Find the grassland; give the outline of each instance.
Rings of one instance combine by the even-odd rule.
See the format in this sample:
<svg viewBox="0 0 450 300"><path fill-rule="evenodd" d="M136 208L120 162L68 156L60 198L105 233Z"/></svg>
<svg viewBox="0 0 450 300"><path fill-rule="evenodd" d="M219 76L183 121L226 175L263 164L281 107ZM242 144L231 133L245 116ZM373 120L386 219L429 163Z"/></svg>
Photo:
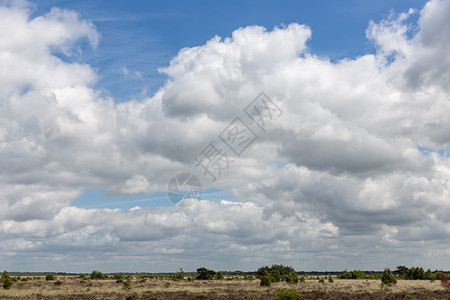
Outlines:
<svg viewBox="0 0 450 300"><path fill-rule="evenodd" d="M274 283L269 287L261 287L258 280L251 281L242 279L205 281L201 280L183 280L175 281L151 278L133 277L128 289L124 283L117 283L115 279L93 280L83 279L73 276L67 276L48 281L43 278L24 281L19 280L8 290L1 288L0 293L0 299L115 299L239 299L278 299L278 290L283 289L292 289L305 296L305 299L436 299L450 299L450 291L441 286L439 281L425 281L399 280L397 284L392 286L381 285L380 280L344 280L334 279L334 283L321 283L314 277L294 285L282 282Z"/></svg>

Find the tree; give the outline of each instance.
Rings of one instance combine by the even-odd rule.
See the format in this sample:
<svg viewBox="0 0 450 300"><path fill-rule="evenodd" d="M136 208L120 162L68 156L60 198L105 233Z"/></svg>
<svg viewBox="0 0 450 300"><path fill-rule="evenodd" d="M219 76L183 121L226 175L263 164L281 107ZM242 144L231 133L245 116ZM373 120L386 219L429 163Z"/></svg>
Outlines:
<svg viewBox="0 0 450 300"><path fill-rule="evenodd" d="M124 289L125 289L129 290L131 287L131 276L127 276L125 281L123 281L123 283Z"/></svg>
<svg viewBox="0 0 450 300"><path fill-rule="evenodd" d="M296 273L293 267L275 264L270 267L266 266L262 267L260 267L256 273L256 278L261 278L261 276L269 276L271 282L280 282L281 280L285 280L286 282L290 282L292 276L292 280L296 283L298 282L298 274L296 278L292 273Z"/></svg>
<svg viewBox="0 0 450 300"><path fill-rule="evenodd" d="M95 270L93 271L92 272L90 276L91 279L104 279L104 275L102 274L103 273L97 270Z"/></svg>
<svg viewBox="0 0 450 300"><path fill-rule="evenodd" d="M340 279L366 279L367 277L367 275L363 272L360 270L354 270L351 272L344 270L341 274L337 276Z"/></svg>
<svg viewBox="0 0 450 300"><path fill-rule="evenodd" d="M51 273L46 275L46 279L47 281L54 280L55 280L55 276Z"/></svg>
<svg viewBox="0 0 450 300"><path fill-rule="evenodd" d="M429 280L435 280L435 277L430 269L427 269L426 273L425 271L424 279Z"/></svg>
<svg viewBox="0 0 450 300"><path fill-rule="evenodd" d="M440 272L439 275L442 286L444 286L446 288L450 288L450 282L446 274L442 272Z"/></svg>
<svg viewBox="0 0 450 300"><path fill-rule="evenodd" d="M271 278L271 281L276 282L280 282L281 278L281 275L278 269L273 269L275 270L271 270L270 274Z"/></svg>
<svg viewBox="0 0 450 300"><path fill-rule="evenodd" d="M261 275L260 278L260 286L266 286L270 287L271 285L271 277L267 274L269 273L265 273L268 275Z"/></svg>
<svg viewBox="0 0 450 300"><path fill-rule="evenodd" d="M285 275L285 280L287 283L296 284L298 283L299 279L298 274L295 272L290 272L289 274Z"/></svg>
<svg viewBox="0 0 450 300"><path fill-rule="evenodd" d="M382 275L381 279L382 283L389 285L396 284L397 282L397 280L393 274L392 274L390 269L386 267Z"/></svg>
<svg viewBox="0 0 450 300"><path fill-rule="evenodd" d="M118 274L114 274L113 277L115 280L116 278L116 283L122 283L124 278L124 275L120 273L116 273Z"/></svg>
<svg viewBox="0 0 450 300"><path fill-rule="evenodd" d="M5 289L9 289L13 284L13 283L10 277L8 272L5 270L2 275L1 280L3 283L3 288Z"/></svg>
<svg viewBox="0 0 450 300"><path fill-rule="evenodd" d="M217 280L223 280L224 278L224 276L220 270L217 274Z"/></svg>
<svg viewBox="0 0 450 300"><path fill-rule="evenodd" d="M266 273L268 274L270 272L270 268L267 266L263 266L265 267L261 267L257 270L256 275L256 277L259 278L265 274Z"/></svg>
<svg viewBox="0 0 450 300"><path fill-rule="evenodd" d="M286 275L292 272L295 272L294 268L290 266L279 265L275 264L276 265L271 265L273 266L269 269L272 271L278 271L281 277L282 276Z"/></svg>
<svg viewBox="0 0 450 300"><path fill-rule="evenodd" d="M216 272L212 270L209 270L203 267L197 269L197 275L196 279L199 280L212 280L213 278L216 274Z"/></svg>
<svg viewBox="0 0 450 300"><path fill-rule="evenodd" d="M177 273L172 276L172 279L173 281L184 280L185 275L186 275L182 268L180 268L180 269Z"/></svg>
<svg viewBox="0 0 450 300"><path fill-rule="evenodd" d="M395 275L400 276L405 279L407 278L408 273L409 269L405 266L403 265L400 265L396 267L398 268L394 271L394 273Z"/></svg>

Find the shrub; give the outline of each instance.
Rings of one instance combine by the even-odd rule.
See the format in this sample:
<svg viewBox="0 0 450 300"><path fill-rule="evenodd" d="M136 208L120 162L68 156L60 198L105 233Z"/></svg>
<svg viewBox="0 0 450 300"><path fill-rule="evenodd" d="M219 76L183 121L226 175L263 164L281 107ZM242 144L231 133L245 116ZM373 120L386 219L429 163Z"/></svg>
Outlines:
<svg viewBox="0 0 450 300"><path fill-rule="evenodd" d="M9 289L13 284L13 283L10 277L6 277L8 278L3 279L3 285L4 289Z"/></svg>
<svg viewBox="0 0 450 300"><path fill-rule="evenodd" d="M116 283L122 283L124 278L124 275L120 273L116 274L115 275L114 273L113 278L116 279Z"/></svg>
<svg viewBox="0 0 450 300"><path fill-rule="evenodd" d="M3 283L3 288L5 289L9 289L13 284L13 283L10 277L8 272L5 270L2 275L1 280Z"/></svg>
<svg viewBox="0 0 450 300"><path fill-rule="evenodd" d="M325 283L325 281L323 277L319 278L319 283Z"/></svg>
<svg viewBox="0 0 450 300"><path fill-rule="evenodd" d="M201 280L212 280L216 273L215 271L206 269L207 268L202 267L197 269L197 275L196 279Z"/></svg>
<svg viewBox="0 0 450 300"><path fill-rule="evenodd" d="M442 272L440 272L440 277L441 285L447 288L450 288L450 282L446 274Z"/></svg>
<svg viewBox="0 0 450 300"><path fill-rule="evenodd" d="M271 280L270 276L266 275L262 275L261 277L260 275L260 286L266 286L270 287L271 285Z"/></svg>
<svg viewBox="0 0 450 300"><path fill-rule="evenodd" d="M55 276L51 273L46 275L46 279L47 281L54 280L55 280Z"/></svg>
<svg viewBox="0 0 450 300"><path fill-rule="evenodd" d="M224 278L224 276L220 270L217 274L217 280L223 280Z"/></svg>
<svg viewBox="0 0 450 300"><path fill-rule="evenodd" d="M328 278L328 282L330 283L334 283L334 281L331 275L329 275Z"/></svg>
<svg viewBox="0 0 450 300"><path fill-rule="evenodd" d="M360 270L355 270L351 272L347 272L346 270L341 273L341 274L337 276L340 279L366 279L367 277L367 275L363 272Z"/></svg>
<svg viewBox="0 0 450 300"><path fill-rule="evenodd" d="M127 290L131 288L131 276L127 276L125 281L123 281L124 289L128 289Z"/></svg>
<svg viewBox="0 0 450 300"><path fill-rule="evenodd" d="M103 273L97 270L96 270L92 271L92 272L90 276L90 279L103 279L104 277L104 275L102 274Z"/></svg>
<svg viewBox="0 0 450 300"><path fill-rule="evenodd" d="M60 285L63 283L59 280L57 280L54 284L59 286Z"/></svg>
<svg viewBox="0 0 450 300"><path fill-rule="evenodd" d="M186 275L181 267L180 270L175 274L171 276L173 277L171 277L173 281L184 280L185 275Z"/></svg>
<svg viewBox="0 0 450 300"><path fill-rule="evenodd" d="M276 282L280 282L281 280L281 275L279 271L280 270L275 269L270 272L271 280L271 281Z"/></svg>
<svg viewBox="0 0 450 300"><path fill-rule="evenodd" d="M294 290L279 290L278 295L278 299L281 300L305 300L305 298L302 294L298 293Z"/></svg>
<svg viewBox="0 0 450 300"><path fill-rule="evenodd" d="M397 280L393 274L392 274L390 269L388 268L386 268L383 273L381 277L381 280L383 284L389 285L396 284L397 282Z"/></svg>
<svg viewBox="0 0 450 300"><path fill-rule="evenodd" d="M288 283L293 284L297 284L299 280L298 274L296 272L292 272L286 275L285 276L285 281Z"/></svg>
<svg viewBox="0 0 450 300"><path fill-rule="evenodd" d="M280 276L284 276L292 272L295 272L294 268L289 266L280 265L274 264L269 268L268 266L260 267L256 273L256 277L258 277L262 276L264 272L266 272L270 274L273 273L273 274L277 274Z"/></svg>
<svg viewBox="0 0 450 300"><path fill-rule="evenodd" d="M304 283L305 281L305 276L301 276L299 280L300 280L300 282Z"/></svg>

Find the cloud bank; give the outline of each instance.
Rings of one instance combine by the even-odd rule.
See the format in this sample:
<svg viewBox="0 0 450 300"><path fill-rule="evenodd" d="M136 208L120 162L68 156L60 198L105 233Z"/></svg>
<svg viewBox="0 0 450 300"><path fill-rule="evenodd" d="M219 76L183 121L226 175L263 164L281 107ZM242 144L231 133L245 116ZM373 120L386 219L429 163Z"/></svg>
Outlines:
<svg viewBox="0 0 450 300"><path fill-rule="evenodd" d="M29 6L0 6L0 231L0 248L4 254L3 268L16 270L107 271L175 271L181 266L187 271L203 265L217 269L255 269L263 264L286 263L300 270L361 269L381 269L392 264L423 265L432 268L449 269L445 262L449 254L450 160L447 154L450 149L450 38L450 1L432 0L419 11L411 10L368 25L367 39L376 46L376 53L334 62L310 52L307 44L313 30L305 25L293 24L268 30L258 26L239 28L228 38L215 37L198 47L182 49L166 68L159 70L169 78L153 97L139 101L116 103L95 90L96 72L90 65L66 62L63 58L82 51L82 45L99 46L100 35L93 24L71 11L53 9L45 15L32 18ZM257 131L258 137L240 157L231 154L233 162L215 183L201 176L204 185L229 191L239 202L201 200L191 207L142 208L130 210L86 209L69 206L88 188L105 188L109 195L128 195L164 191L171 177L181 171L203 172L195 166L194 158L209 142L218 140L218 135L262 90L283 110L283 116L272 121L266 132ZM409 21L411 14L420 14L417 24Z"/></svg>

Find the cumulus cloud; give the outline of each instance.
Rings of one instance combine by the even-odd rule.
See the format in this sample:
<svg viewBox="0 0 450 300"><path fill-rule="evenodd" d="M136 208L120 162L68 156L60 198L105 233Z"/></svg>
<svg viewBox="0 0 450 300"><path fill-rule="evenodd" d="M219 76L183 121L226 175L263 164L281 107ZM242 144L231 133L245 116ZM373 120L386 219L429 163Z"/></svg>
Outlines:
<svg viewBox="0 0 450 300"><path fill-rule="evenodd" d="M432 0L419 13L412 10L369 25L366 36L377 46L377 52L335 62L315 56L306 46L312 30L305 25L293 24L269 30L256 25L238 29L228 38L215 37L198 47L182 49L166 68L159 70L170 79L152 98L116 104L95 90L96 73L90 65L66 62L61 57L82 51L82 43L101 47L95 25L71 11L53 9L45 15L31 18L27 5L0 7L0 168L0 248L9 251L11 269L47 270L48 266L65 271L88 271L96 267L106 271L157 271L195 268L204 264L223 269L254 269L263 264L278 262L294 265L298 269L381 268L392 262L384 259L388 252L394 264L405 257L413 261L426 252L424 262L431 268L443 268L442 259L449 253L432 250L439 245L447 246L448 230L449 219L450 161L447 155L450 146L449 121L449 48L450 6L448 1ZM173 174L188 170L197 174L205 186L228 190L239 202L199 200L194 206L123 210L74 208L69 205L88 188L104 188L109 195L131 195L164 190ZM193 160L212 140L231 157L230 166L212 183ZM257 135L257 139L238 157L217 136L239 115ZM262 90L283 110L282 116L271 120L264 132L242 111ZM407 23L412 14L420 14L417 24ZM139 76L124 67L124 75Z"/></svg>

